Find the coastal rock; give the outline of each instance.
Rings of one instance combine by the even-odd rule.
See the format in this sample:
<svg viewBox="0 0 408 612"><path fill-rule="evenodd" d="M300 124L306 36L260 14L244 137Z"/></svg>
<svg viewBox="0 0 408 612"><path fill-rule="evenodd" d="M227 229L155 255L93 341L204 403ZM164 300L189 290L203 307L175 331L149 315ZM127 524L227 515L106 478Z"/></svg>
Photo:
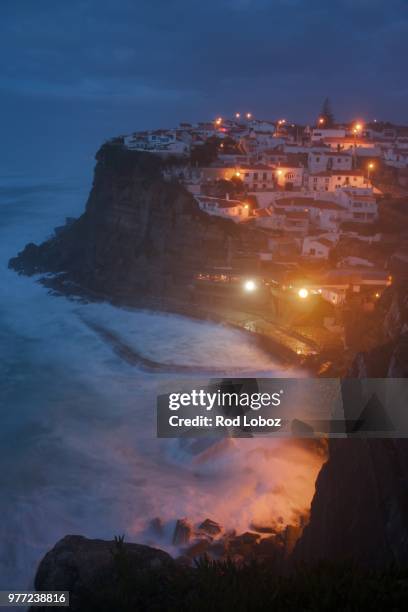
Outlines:
<svg viewBox="0 0 408 612"><path fill-rule="evenodd" d="M172 541L175 546L184 545L189 542L193 530L191 525L186 518L177 520L174 532Z"/></svg>
<svg viewBox="0 0 408 612"><path fill-rule="evenodd" d="M296 544L291 559L295 563L299 561L310 563L323 559L331 561L352 560L355 564L370 567L385 568L393 563L405 566L408 562L408 439L347 438L329 440L327 461L321 469L316 482L316 491L311 505L310 520ZM357 355L349 372L349 378L406 378L408 373L408 352L407 307L408 287L400 284L387 289L382 297L376 315L379 344L373 349ZM387 417L377 396L373 393L358 420L364 421L367 417L372 431L389 431ZM347 378L342 390L345 414L348 406L353 406L353 393L358 395L360 386L353 384L347 386ZM347 387L351 394L344 393Z"/></svg>
<svg viewBox="0 0 408 612"><path fill-rule="evenodd" d="M400 336L394 347L393 351L391 355L387 375L391 378L408 378L408 330L403 333Z"/></svg>
<svg viewBox="0 0 408 612"><path fill-rule="evenodd" d="M353 559L356 564L369 567L386 567L392 563L408 564L408 440L402 439L330 439L329 458L321 470L316 483L316 492L312 502L310 520L294 549L292 561L316 562L322 559L333 561Z"/></svg>
<svg viewBox="0 0 408 612"><path fill-rule="evenodd" d="M406 377L408 372L408 286L406 281L388 287L384 292L376 309L373 323L374 335L377 341L371 350L357 353L348 372L348 376L354 378L397 378Z"/></svg>
<svg viewBox="0 0 408 612"><path fill-rule="evenodd" d="M164 532L164 526L162 520L158 517L154 517L150 522L149 527L153 534L159 537L162 537Z"/></svg>
<svg viewBox="0 0 408 612"><path fill-rule="evenodd" d="M146 546L118 541L91 540L81 536L69 535L60 540L43 558L36 573L34 584L37 590L58 590L70 592L70 612L83 612L86 608L87 597L94 600L98 591L107 588L114 590L119 588L121 579L121 571L131 572L136 578L133 589L137 589L137 576L142 582L146 572L171 572L176 566L172 558L163 551ZM49 608L32 608L37 612Z"/></svg>
<svg viewBox="0 0 408 612"><path fill-rule="evenodd" d="M199 525L198 529L212 536L216 535L220 533L221 533L221 528L219 524L212 520L208 518L207 518Z"/></svg>
<svg viewBox="0 0 408 612"><path fill-rule="evenodd" d="M276 531L275 527L268 525L258 524L253 522L252 524L251 522L250 528L255 532L262 534L274 534Z"/></svg>
<svg viewBox="0 0 408 612"><path fill-rule="evenodd" d="M162 176L163 161L147 153L131 151L114 144L106 144L98 152L93 184L84 215L59 230L57 235L38 246L31 243L16 257L10 260L9 266L22 274L52 273L60 273L53 285L71 292L76 288L78 292L132 304L144 296L187 299L192 278L197 271L213 266L229 265L235 254L260 250L263 234L228 220L202 212L191 194L176 182L165 181Z"/></svg>
<svg viewBox="0 0 408 612"><path fill-rule="evenodd" d="M193 543L186 550L184 554L190 558L198 558L204 556L208 552L210 544L209 540L203 539L199 539Z"/></svg>
<svg viewBox="0 0 408 612"><path fill-rule="evenodd" d="M277 568L281 568L283 565L285 557L285 552L283 544L281 540L275 536L268 536L270 537L263 538L256 546L254 551L256 559L260 561L274 562L276 564Z"/></svg>

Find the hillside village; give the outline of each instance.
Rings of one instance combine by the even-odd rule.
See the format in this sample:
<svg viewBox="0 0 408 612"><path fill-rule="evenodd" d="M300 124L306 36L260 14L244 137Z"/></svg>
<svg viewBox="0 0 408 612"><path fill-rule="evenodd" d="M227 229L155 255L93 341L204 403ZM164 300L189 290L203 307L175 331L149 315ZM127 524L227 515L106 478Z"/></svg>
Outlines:
<svg viewBox="0 0 408 612"><path fill-rule="evenodd" d="M405 217L408 201L408 128L374 120L368 123L359 120L336 124L327 99L314 125L302 126L285 119L261 120L248 113L237 113L231 118L218 117L209 122L181 123L177 128L138 132L122 137L120 143L130 150L150 152L167 160L163 172L165 180L179 182L191 193L202 211L254 228L261 237L254 252L244 254L241 262L231 262L231 269L198 271L197 280L213 284L231 281L234 274L247 277L250 270L256 281L274 286L276 295L289 287L301 300L316 294L330 306L321 318L320 325L342 336L344 344L349 344L344 322L354 312L371 313L386 287L404 272L408 259L408 228Z"/></svg>

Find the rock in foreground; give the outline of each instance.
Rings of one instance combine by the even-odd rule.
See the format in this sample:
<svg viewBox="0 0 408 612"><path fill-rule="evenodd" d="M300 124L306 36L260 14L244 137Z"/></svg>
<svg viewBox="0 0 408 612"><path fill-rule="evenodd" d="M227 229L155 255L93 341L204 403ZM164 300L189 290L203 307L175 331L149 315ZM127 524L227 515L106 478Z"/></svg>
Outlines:
<svg viewBox="0 0 408 612"><path fill-rule="evenodd" d="M317 612L331 610L404 610L407 604L406 572L394 568L383 572L367 572L350 565L325 565L296 569L289 575L282 575L273 564L267 563L237 565L226 562L212 563L204 560L194 568L186 567L171 560L166 553L140 545L89 540L78 536L68 536L62 540L46 555L39 568L35 583L37 589L71 589L71 612L194 612L233 610L239 612L274 610L313 610ZM44 612L50 608L33 608L31 612Z"/></svg>
<svg viewBox="0 0 408 612"><path fill-rule="evenodd" d="M135 594L137 599L138 580L142 585L148 577L157 583L157 596L160 596L160 576L169 574L177 568L176 563L168 554L163 551L139 544L124 543L120 540L113 541L91 540L81 536L71 535L63 538L45 556L39 566L35 579L35 589L40 590L58 590L70 592L70 612L91 612L98 601L98 593L104 596L110 593L121 592L121 584L130 574L134 583ZM149 594L143 593L143 599L148 602ZM101 610L105 609L101 600ZM34 611L39 612L40 608L36 607Z"/></svg>

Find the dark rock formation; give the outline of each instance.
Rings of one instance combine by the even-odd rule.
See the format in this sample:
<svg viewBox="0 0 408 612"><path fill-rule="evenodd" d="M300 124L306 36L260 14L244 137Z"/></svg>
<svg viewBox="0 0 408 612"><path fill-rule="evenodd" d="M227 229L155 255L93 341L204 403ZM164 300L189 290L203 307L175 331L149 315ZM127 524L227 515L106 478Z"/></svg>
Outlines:
<svg viewBox="0 0 408 612"><path fill-rule="evenodd" d="M138 588L138 580L143 583L145 579L146 572L159 573L170 573L176 569L175 561L164 551L137 544L125 543L121 540L114 541L91 540L84 537L71 535L63 538L45 556L39 566L35 579L35 589L40 590L57 590L70 592L70 612L77 612L88 610L86 601L95 601L99 592L120 590L123 577L131 574L134 580L134 589ZM43 608L32 608L38 612Z"/></svg>
<svg viewBox="0 0 408 612"><path fill-rule="evenodd" d="M311 562L323 559L334 561L347 559L363 566L383 568L392 563L404 566L408 565L408 439L366 439L347 438L329 440L329 459L323 466L316 481L316 490L311 507L310 521L296 545L292 560ZM349 377L366 378L406 378L408 373L408 290L405 283L390 287L384 294L375 314L379 345L372 350L357 355L349 373ZM352 411L361 386L347 378L343 383L343 400L346 420L350 419L349 433L367 429L371 431L392 431L392 426L377 397L373 395L359 415Z"/></svg>
<svg viewBox="0 0 408 612"><path fill-rule="evenodd" d="M248 247L248 243L260 246L260 233L229 221L202 213L191 195L178 183L165 181L162 177L162 161L150 154L130 151L116 145L106 144L99 150L92 189L84 213L78 220L58 229L56 236L38 246L31 243L16 257L10 260L9 266L22 273L65 273L64 279L91 293L130 302L141 295L166 296L185 294L194 272L213 265L226 265L234 254Z"/></svg>
<svg viewBox="0 0 408 612"><path fill-rule="evenodd" d="M329 460L321 469L316 484L316 492L312 503L310 520L295 548L293 560L311 562L322 559L333 560L349 560L365 566L384 567L394 562L403 565L408 563L408 441L388 439L332 439L329 444L330 452Z"/></svg>
<svg viewBox="0 0 408 612"><path fill-rule="evenodd" d="M192 525L188 522L186 518L177 520L173 536L173 544L178 546L180 545L184 545L189 542L192 534Z"/></svg>
<svg viewBox="0 0 408 612"><path fill-rule="evenodd" d="M149 525L150 529L155 536L162 537L164 533L164 525L162 520L160 517L156 517L151 520Z"/></svg>
<svg viewBox="0 0 408 612"><path fill-rule="evenodd" d="M75 612L175 612L206 611L211 610L262 611L267 609L286 610L404 610L407 606L406 572L395 570L387 572L365 572L349 566L324 564L313 568L302 568L287 576L280 573L274 560L275 543L264 540L258 557L264 561L257 564L209 563L203 560L192 568L188 556L176 562L168 559L161 561L165 553L136 545L101 542L70 536L59 542L41 563L35 583L37 588L56 589L70 589L70 611ZM115 547L112 566L108 561L110 544ZM47 607L33 607L30 612L46 612Z"/></svg>
<svg viewBox="0 0 408 612"><path fill-rule="evenodd" d="M199 525L198 529L201 531L210 535L216 535L220 533L221 532L221 528L219 524L212 520L208 518L207 518Z"/></svg>
<svg viewBox="0 0 408 612"><path fill-rule="evenodd" d="M357 354L350 369L349 376L360 378L405 378L408 374L408 282L403 279L386 289L377 306L373 324L375 329L376 346L370 350Z"/></svg>

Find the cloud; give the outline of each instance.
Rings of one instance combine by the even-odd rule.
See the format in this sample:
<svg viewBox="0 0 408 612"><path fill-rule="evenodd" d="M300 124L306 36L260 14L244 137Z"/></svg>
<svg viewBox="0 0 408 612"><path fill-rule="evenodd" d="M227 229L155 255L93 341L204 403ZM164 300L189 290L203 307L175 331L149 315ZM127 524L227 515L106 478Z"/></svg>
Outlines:
<svg viewBox="0 0 408 612"><path fill-rule="evenodd" d="M290 107L296 99L300 120L309 112L299 101L302 95L307 99L320 99L326 95L342 100L345 114L355 98L376 96L378 107L386 108L389 90L393 92L393 106L388 113L401 112L407 101L403 78L408 47L408 5L402 0L364 0L210 0L198 0L122 0L119 4L113 0L79 0L69 3L56 3L50 0L33 3L29 0L4 2L0 46L0 86L3 92L25 96L47 96L51 99L70 98L87 101L134 100L176 105L182 99L193 102L213 100L228 107L251 96L254 106L265 107L267 100L286 98Z"/></svg>

